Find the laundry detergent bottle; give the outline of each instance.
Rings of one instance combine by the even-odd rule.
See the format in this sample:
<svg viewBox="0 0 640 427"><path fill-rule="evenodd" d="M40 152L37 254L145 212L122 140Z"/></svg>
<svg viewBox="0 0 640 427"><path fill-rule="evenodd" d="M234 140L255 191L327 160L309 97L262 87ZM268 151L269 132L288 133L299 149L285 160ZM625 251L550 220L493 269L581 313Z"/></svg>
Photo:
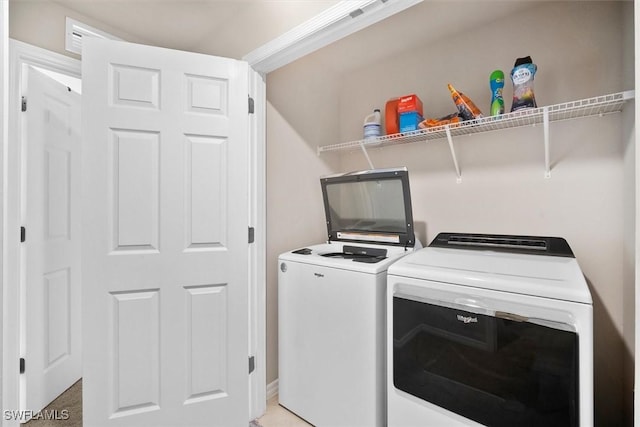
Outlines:
<svg viewBox="0 0 640 427"><path fill-rule="evenodd" d="M514 67L511 72L511 77L513 84L513 98L511 112L527 108L536 108L537 106L533 90L534 84L534 77L537 70L537 65L533 64L530 56L522 58L518 58L515 63Z"/></svg>
<svg viewBox="0 0 640 427"><path fill-rule="evenodd" d="M492 95L490 107L490 115L493 116L499 115L504 113L505 109L503 96L504 80L504 72L501 70L494 70L490 75L490 87Z"/></svg>
<svg viewBox="0 0 640 427"><path fill-rule="evenodd" d="M365 117L363 127L364 135L364 139L374 139L381 136L381 114L379 109L375 109L373 113Z"/></svg>

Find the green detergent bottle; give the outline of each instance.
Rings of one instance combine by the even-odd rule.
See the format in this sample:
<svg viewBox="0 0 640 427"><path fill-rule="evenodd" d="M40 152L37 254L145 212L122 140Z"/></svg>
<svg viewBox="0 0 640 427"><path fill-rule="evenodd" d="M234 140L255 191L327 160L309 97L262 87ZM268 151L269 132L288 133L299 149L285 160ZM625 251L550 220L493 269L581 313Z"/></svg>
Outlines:
<svg viewBox="0 0 640 427"><path fill-rule="evenodd" d="M493 116L499 115L504 113L505 109L504 104L503 94L504 82L504 72L501 70L494 70L490 75L490 87L492 94L491 104L490 109L490 115Z"/></svg>

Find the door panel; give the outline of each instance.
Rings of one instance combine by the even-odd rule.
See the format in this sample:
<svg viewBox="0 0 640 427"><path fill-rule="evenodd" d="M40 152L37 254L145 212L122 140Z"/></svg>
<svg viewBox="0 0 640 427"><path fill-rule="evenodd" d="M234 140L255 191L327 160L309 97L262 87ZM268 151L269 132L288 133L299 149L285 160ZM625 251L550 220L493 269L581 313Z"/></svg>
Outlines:
<svg viewBox="0 0 640 427"><path fill-rule="evenodd" d="M186 175L187 182L186 219L186 234L187 248L191 249L206 248L225 248L225 233L227 220L225 210L217 201L226 199L226 162L227 140L222 138L189 135L185 141L187 154Z"/></svg>
<svg viewBox="0 0 640 427"><path fill-rule="evenodd" d="M248 421L248 151L248 68L246 63L223 58L105 40L86 40L83 56L83 99L87 106L82 128L90 147L85 151L83 172L85 227L83 271L89 284L83 302L85 357L84 384L85 425L245 425Z"/></svg>
<svg viewBox="0 0 640 427"><path fill-rule="evenodd" d="M227 305L228 301L226 287L222 285L209 285L211 286L193 287L187 288L187 364L187 403L194 403L211 398L223 397L227 389L227 382L226 378L227 364L226 332L228 327L227 322Z"/></svg>
<svg viewBox="0 0 640 427"><path fill-rule="evenodd" d="M159 154L160 136L159 132L146 132L126 130L110 130L110 141L112 153L110 171L113 177L113 197L111 201L113 220L112 224L114 237L113 250L120 251L145 249L157 251L159 238Z"/></svg>
<svg viewBox="0 0 640 427"><path fill-rule="evenodd" d="M113 416L121 416L132 413L159 409L160 399L160 333L159 310L159 290L148 290L146 291L113 293L109 296L113 315L113 330L111 346L114 350L115 356L113 396ZM137 324L136 328L130 327Z"/></svg>
<svg viewBox="0 0 640 427"><path fill-rule="evenodd" d="M27 145L25 185L26 191L26 203L22 210L28 235L25 245L25 281L22 316L24 336L20 352L27 362L21 384L23 391L22 409L39 411L81 377L80 294L81 290L80 273L80 95L32 68L28 75Z"/></svg>

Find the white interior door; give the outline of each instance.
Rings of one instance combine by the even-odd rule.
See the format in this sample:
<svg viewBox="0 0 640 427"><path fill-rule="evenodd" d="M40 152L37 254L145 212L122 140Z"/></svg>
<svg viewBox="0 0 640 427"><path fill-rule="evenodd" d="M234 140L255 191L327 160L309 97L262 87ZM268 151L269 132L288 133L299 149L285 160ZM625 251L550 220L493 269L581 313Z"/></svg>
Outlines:
<svg viewBox="0 0 640 427"><path fill-rule="evenodd" d="M247 109L248 67L245 62L159 48L88 38L83 41L83 247L82 272L86 285L83 291L83 416L85 425L188 426L240 426L248 424L248 113Z"/></svg>
<svg viewBox="0 0 640 427"><path fill-rule="evenodd" d="M39 411L80 378L82 369L81 339L80 208L80 163L81 159L80 128L80 95L30 67L28 77L28 97L25 189L26 197L23 206L23 216L27 234L24 246L23 281L21 304L22 333L21 338L21 355L25 360L25 372L21 379L21 409Z"/></svg>

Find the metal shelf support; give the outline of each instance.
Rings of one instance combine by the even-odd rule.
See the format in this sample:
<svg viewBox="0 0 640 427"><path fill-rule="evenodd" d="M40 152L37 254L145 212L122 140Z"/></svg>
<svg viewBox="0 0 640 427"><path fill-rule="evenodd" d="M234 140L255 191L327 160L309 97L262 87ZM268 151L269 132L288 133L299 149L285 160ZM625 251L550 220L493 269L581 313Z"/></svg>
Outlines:
<svg viewBox="0 0 640 427"><path fill-rule="evenodd" d="M545 162L545 178L551 178L550 167L550 155L549 132L549 107L543 107L543 120L544 140Z"/></svg>
<svg viewBox="0 0 640 427"><path fill-rule="evenodd" d="M361 148L368 163L371 170L375 169L365 146L364 141L362 141L360 145Z"/></svg>
<svg viewBox="0 0 640 427"><path fill-rule="evenodd" d="M450 126L446 124L445 129L445 130L449 146L457 176L456 180L457 184L462 182L461 173L454 147L453 142Z"/></svg>

